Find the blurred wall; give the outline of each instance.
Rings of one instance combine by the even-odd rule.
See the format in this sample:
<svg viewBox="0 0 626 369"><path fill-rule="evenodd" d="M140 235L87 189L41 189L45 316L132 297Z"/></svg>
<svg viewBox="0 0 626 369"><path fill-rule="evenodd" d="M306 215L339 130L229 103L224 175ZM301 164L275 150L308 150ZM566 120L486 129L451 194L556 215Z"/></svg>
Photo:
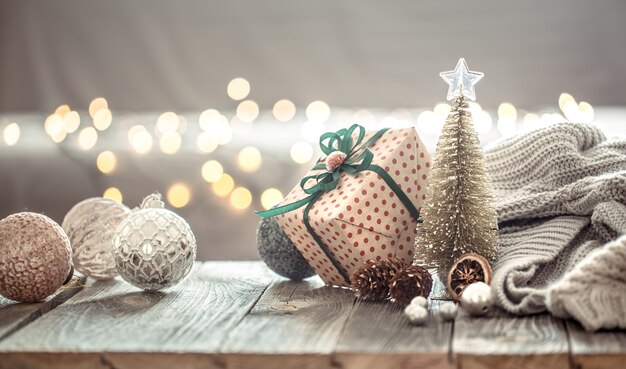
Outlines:
<svg viewBox="0 0 626 369"><path fill-rule="evenodd" d="M554 104L560 92L566 91L595 105L626 104L626 2L620 0L594 1L572 0L532 0L511 2L494 0L454 1L380 1L376 0L312 1L275 0L255 1L231 0L195 0L177 1L155 0L54 0L1 0L0 5L0 111L49 110L64 102L76 109L85 108L93 97L105 96L114 110L196 110L212 107L224 109L234 107L224 88L230 79L243 75L252 83L252 97L265 109L281 98L290 98L299 106L319 98L337 106L404 107L429 106L443 99L445 91L437 72L453 67L459 56L467 58L470 68L483 71L487 76L480 85L479 100L485 106L492 107L505 100L527 109Z"/></svg>

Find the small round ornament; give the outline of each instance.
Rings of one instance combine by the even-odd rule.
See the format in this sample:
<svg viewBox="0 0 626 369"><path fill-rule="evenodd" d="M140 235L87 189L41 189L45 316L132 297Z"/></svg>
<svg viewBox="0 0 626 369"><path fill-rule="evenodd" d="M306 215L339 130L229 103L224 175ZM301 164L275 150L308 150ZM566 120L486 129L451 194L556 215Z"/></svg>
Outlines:
<svg viewBox="0 0 626 369"><path fill-rule="evenodd" d="M410 305L417 305L426 308L428 308L428 299L422 296L417 296L411 300Z"/></svg>
<svg viewBox="0 0 626 369"><path fill-rule="evenodd" d="M129 216L120 223L115 232L113 239L113 249L115 264L120 275L129 283L145 290L153 291L171 286L181 281L191 271L196 255L196 242L195 237L186 221L172 211L165 209L160 194L154 194L145 198L139 209L134 209Z"/></svg>
<svg viewBox="0 0 626 369"><path fill-rule="evenodd" d="M62 286L70 273L72 268L70 243L66 234L58 224L48 217L40 214L28 212L23 212L8 216L0 221L0 294L9 299L22 302L35 302L40 301L56 292L58 288Z"/></svg>
<svg viewBox="0 0 626 369"><path fill-rule="evenodd" d="M439 311L441 317L446 321L451 321L455 319L458 314L458 307L456 303L452 302L445 302L440 306Z"/></svg>
<svg viewBox="0 0 626 369"><path fill-rule="evenodd" d="M487 314L493 302L493 296L490 286L483 282L475 282L465 288L461 296L461 305L463 309L473 316L481 316Z"/></svg>
<svg viewBox="0 0 626 369"><path fill-rule="evenodd" d="M491 284L492 274L492 269L487 259L480 255L473 253L468 253L463 255L453 264L448 273L447 278L447 287L449 292L454 300L459 301L464 289L471 284L477 282L483 282L487 284Z"/></svg>
<svg viewBox="0 0 626 369"><path fill-rule="evenodd" d="M270 269L281 276L298 281L316 274L274 218L271 217L262 219L259 224L257 231L257 246L261 258Z"/></svg>
<svg viewBox="0 0 626 369"><path fill-rule="evenodd" d="M73 260L76 270L87 276L100 280L113 278L118 274L116 269L112 251L112 242L115 231L120 222L130 214L130 209L124 205L114 200L100 197L83 200L70 209L63 220L62 227L68 236L73 252Z"/></svg>
<svg viewBox="0 0 626 369"><path fill-rule="evenodd" d="M425 324L428 320L429 316L428 310L425 308L416 304L409 304L404 310L404 314L409 320L411 324L416 325L421 325Z"/></svg>

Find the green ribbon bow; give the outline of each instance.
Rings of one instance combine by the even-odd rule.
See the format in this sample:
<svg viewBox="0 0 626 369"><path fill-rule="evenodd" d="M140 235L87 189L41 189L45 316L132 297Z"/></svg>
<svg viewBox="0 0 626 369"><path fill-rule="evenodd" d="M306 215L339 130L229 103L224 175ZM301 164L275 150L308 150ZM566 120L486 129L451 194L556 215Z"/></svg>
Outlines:
<svg viewBox="0 0 626 369"><path fill-rule="evenodd" d="M323 194L336 188L339 182L341 172L355 174L367 170L377 173L387 184L407 209L414 219L421 223L419 211L385 169L373 163L374 154L368 147L384 134L389 128L382 129L377 132L364 143L365 127L355 124L348 129L343 128L336 132L326 132L320 138L320 149L327 156L336 151L346 154L343 163L330 171L326 170L326 165L319 159L313 170L325 170L321 173L304 177L300 182L300 186L308 196L298 201L263 211L256 212L260 217L265 218L271 217L289 212L306 205L303 214L303 221L308 231L325 254L347 283L349 283L349 275L314 231L309 222L309 212L314 204ZM352 136L356 130L357 136L356 142ZM313 185L306 187L311 180Z"/></svg>

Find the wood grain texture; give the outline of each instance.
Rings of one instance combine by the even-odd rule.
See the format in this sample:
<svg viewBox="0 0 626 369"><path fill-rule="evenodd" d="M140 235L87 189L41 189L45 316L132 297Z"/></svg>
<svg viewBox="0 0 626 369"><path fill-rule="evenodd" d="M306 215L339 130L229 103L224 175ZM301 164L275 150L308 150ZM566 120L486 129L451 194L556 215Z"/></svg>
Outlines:
<svg viewBox="0 0 626 369"><path fill-rule="evenodd" d="M77 293L82 289L86 279L85 277L77 273L73 280L66 285L60 288L55 294L44 301L36 303L20 303L0 297L0 341L1 341L23 327L52 310L64 302Z"/></svg>
<svg viewBox="0 0 626 369"><path fill-rule="evenodd" d="M601 331L592 333L585 331L583 327L578 323L574 321L566 321L566 326L569 336L573 361L577 369L610 369L626 367L626 331L612 330L614 331Z"/></svg>
<svg viewBox="0 0 626 369"><path fill-rule="evenodd" d="M129 355L150 365L164 365L163 355L155 355L151 352L170 353L213 353L217 351L225 336L249 311L270 282L275 278L260 262L209 262L196 265L187 280L165 292L147 292L141 291L118 279L93 283L64 304L48 314L45 319L36 321L20 330L0 344L0 367L14 368L25 363L17 360L30 360L30 356L21 355L21 351L37 352L42 362L65 368L72 366L56 357L52 360L46 359L46 352L51 357L58 353L89 353L112 352L120 354L83 355L87 363L122 360ZM206 367L212 356L208 355L198 367ZM76 359L65 354L68 363ZM78 367L92 367L86 364ZM129 366L112 366L124 368Z"/></svg>
<svg viewBox="0 0 626 369"><path fill-rule="evenodd" d="M444 302L431 300L429 306L430 318L428 323L423 326L414 326L410 324L404 315L402 306L394 303L372 303L357 301L336 348L333 360L344 368L374 368L378 369L393 368L452 368L453 364L449 359L449 350L453 323L443 321L439 315L439 306ZM432 296L442 297L445 293L445 287L434 274Z"/></svg>
<svg viewBox="0 0 626 369"><path fill-rule="evenodd" d="M455 323L452 345L452 354L459 367L464 369L483 368L514 369L547 368L570 368L567 333L563 323L546 314L521 317L513 316L498 310L488 317L478 318L470 317L462 311Z"/></svg>
<svg viewBox="0 0 626 369"><path fill-rule="evenodd" d="M266 291L253 309L229 335L220 350L223 363L229 368L253 368L272 367L279 363L281 368L330 368L334 366L330 358L353 306L354 298L350 290L324 286L322 280L316 277L302 282L274 282Z"/></svg>

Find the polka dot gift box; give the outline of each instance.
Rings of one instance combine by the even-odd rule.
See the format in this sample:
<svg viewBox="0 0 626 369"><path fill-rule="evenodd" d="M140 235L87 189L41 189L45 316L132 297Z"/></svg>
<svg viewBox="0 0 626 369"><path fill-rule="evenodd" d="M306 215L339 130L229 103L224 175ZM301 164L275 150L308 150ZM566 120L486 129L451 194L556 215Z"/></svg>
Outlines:
<svg viewBox="0 0 626 369"><path fill-rule="evenodd" d="M349 286L349 275L368 259L379 260L387 258L397 258L409 263L413 260L413 245L420 208L424 201L428 173L431 162L431 156L413 128L390 129L368 132L361 126L354 125L348 129L325 133L320 139L320 146L324 155L313 168L276 208L257 213L263 217L275 216L278 222L316 273L329 285Z"/></svg>

